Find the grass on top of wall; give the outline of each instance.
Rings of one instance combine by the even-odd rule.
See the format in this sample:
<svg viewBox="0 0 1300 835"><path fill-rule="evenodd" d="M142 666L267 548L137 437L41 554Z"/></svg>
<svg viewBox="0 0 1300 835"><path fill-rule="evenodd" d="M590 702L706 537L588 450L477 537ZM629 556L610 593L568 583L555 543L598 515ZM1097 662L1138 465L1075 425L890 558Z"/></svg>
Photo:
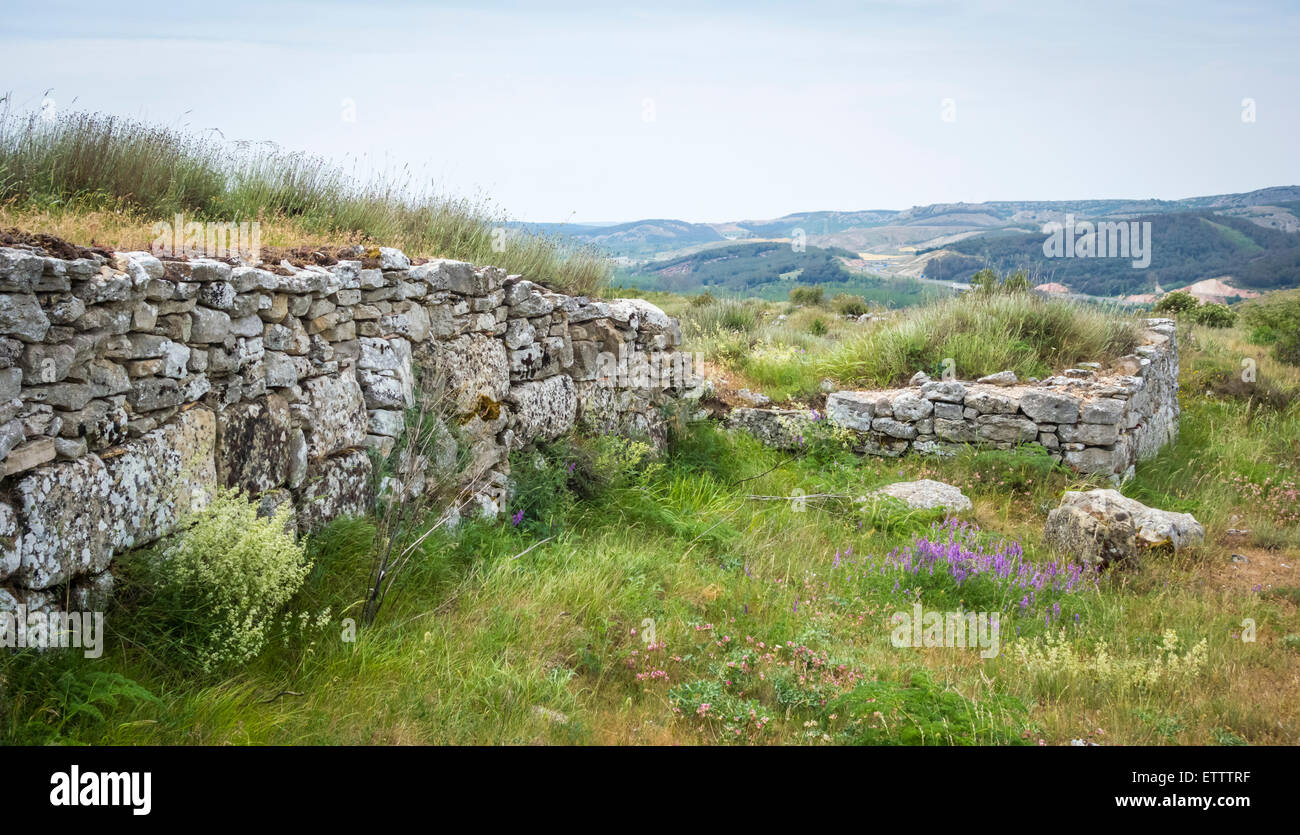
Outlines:
<svg viewBox="0 0 1300 835"><path fill-rule="evenodd" d="M361 179L324 158L280 150L268 144L230 144L171 128L98 114L70 113L52 119L17 114L0 110L0 210L5 224L59 235L75 243L145 248L154 237L151 226L182 212L188 221L261 222L264 245L307 246L368 242L401 248L414 257L445 257L498 266L565 292L598 294L609 281L610 265L599 252L556 237L523 234L505 227L505 217L488 203L440 195L431 189L409 186L416 177L408 168L393 176Z"/></svg>
<svg viewBox="0 0 1300 835"><path fill-rule="evenodd" d="M1012 369L1020 378L1043 377L1082 361L1108 362L1128 353L1138 344L1140 329L1138 319L1099 308L1025 293L970 293L906 311L901 318L847 339L826 354L819 365L823 373L841 382L881 387L905 383L916 371L939 372L945 359L952 359L957 377L967 379Z"/></svg>

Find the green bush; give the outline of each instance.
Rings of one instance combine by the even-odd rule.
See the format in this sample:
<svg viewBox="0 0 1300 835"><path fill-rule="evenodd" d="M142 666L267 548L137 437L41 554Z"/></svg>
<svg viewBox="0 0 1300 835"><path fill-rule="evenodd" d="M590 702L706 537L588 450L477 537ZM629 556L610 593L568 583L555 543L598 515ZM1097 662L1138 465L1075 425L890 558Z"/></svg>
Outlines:
<svg viewBox="0 0 1300 835"><path fill-rule="evenodd" d="M1027 271L1020 270L1000 278L998 272L991 268L984 268L977 272L971 279L971 284L973 291L986 295L1024 293L1029 291L1032 287Z"/></svg>
<svg viewBox="0 0 1300 835"><path fill-rule="evenodd" d="M1300 295L1287 294L1283 295L1271 294L1263 299L1251 302L1243 311L1243 319L1252 327L1251 340L1261 345L1271 345L1274 356L1278 361L1294 365L1300 365Z"/></svg>
<svg viewBox="0 0 1300 835"><path fill-rule="evenodd" d="M809 333L815 336L825 336L828 332L828 327L823 319L819 317L810 322Z"/></svg>
<svg viewBox="0 0 1300 835"><path fill-rule="evenodd" d="M723 329L736 332L749 333L757 329L759 324L759 318L757 310L752 306L741 303L731 302L725 302L721 307L719 323Z"/></svg>
<svg viewBox="0 0 1300 835"><path fill-rule="evenodd" d="M860 316L869 313L870 309L866 301L860 296L849 294L839 294L832 299L832 305L836 313L843 315Z"/></svg>
<svg viewBox="0 0 1300 835"><path fill-rule="evenodd" d="M864 682L832 703L827 711L836 713L847 726L841 736L846 742L859 745L927 745L1026 744L1021 733L1029 712L1021 702L1005 696L992 696L980 702L970 701L955 690L936 683L928 671L911 670L906 682L882 680Z"/></svg>
<svg viewBox="0 0 1300 835"><path fill-rule="evenodd" d="M160 700L142 685L118 672L96 668L80 657L66 653L30 651L0 652L0 722L0 745L50 745L93 744L117 710L146 704L161 705Z"/></svg>
<svg viewBox="0 0 1300 835"><path fill-rule="evenodd" d="M1199 306L1199 300L1185 291L1175 291L1167 294L1157 301L1153 308L1153 312L1177 315L1193 310Z"/></svg>
<svg viewBox="0 0 1300 835"><path fill-rule="evenodd" d="M133 615L143 641L182 666L206 673L234 667L255 658L266 645L281 611L302 586L311 568L303 548L286 529L292 507L284 505L270 518L258 516L257 506L234 490L219 491L208 506L194 515L192 523L157 548L132 554L124 560L124 584L139 604Z"/></svg>
<svg viewBox="0 0 1300 835"><path fill-rule="evenodd" d="M790 290L789 297L793 304L819 306L824 303L824 292L822 287L818 286L798 286Z"/></svg>
<svg viewBox="0 0 1300 835"><path fill-rule="evenodd" d="M610 491L641 483L663 469L654 449L648 442L615 436L578 437L570 436L515 452L511 454L512 493L510 511L512 525L547 536L562 528L577 499L591 501Z"/></svg>
<svg viewBox="0 0 1300 835"><path fill-rule="evenodd" d="M1236 323L1237 313L1226 305L1218 303L1207 303L1192 310L1190 315L1196 323L1213 328L1226 328L1231 327Z"/></svg>

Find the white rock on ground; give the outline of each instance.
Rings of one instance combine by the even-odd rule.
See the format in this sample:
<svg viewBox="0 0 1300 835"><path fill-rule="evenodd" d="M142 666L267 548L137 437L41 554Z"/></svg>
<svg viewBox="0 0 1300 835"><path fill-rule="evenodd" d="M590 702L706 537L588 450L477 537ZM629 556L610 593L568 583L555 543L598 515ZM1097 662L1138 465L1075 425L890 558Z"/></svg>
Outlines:
<svg viewBox="0 0 1300 835"><path fill-rule="evenodd" d="M1205 528L1189 514L1165 511L1149 507L1112 489L1097 489L1084 492L1066 491L1061 505L1049 513L1045 527L1045 539L1048 546L1077 558L1090 565L1101 566L1116 562L1135 562L1149 549L1168 546L1175 549L1202 544Z"/></svg>
<svg viewBox="0 0 1300 835"><path fill-rule="evenodd" d="M901 500L909 507L915 509L926 509L945 508L955 511L971 510L973 502L956 487L939 481L927 479L914 481L893 483L875 491L870 495L887 495Z"/></svg>

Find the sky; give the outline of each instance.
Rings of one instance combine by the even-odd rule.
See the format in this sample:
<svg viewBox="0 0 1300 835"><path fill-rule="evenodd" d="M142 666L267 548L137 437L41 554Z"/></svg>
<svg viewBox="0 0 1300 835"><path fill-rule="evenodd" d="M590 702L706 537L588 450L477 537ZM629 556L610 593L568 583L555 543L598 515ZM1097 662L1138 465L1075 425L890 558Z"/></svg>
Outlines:
<svg viewBox="0 0 1300 835"><path fill-rule="evenodd" d="M137 118L236 141L266 142L327 157L361 175L385 171L417 187L486 202L519 221L589 222L672 217L701 223L765 218L813 210L900 209L937 202L1114 198L1178 198L1300 183L1300 4L1196 2L997 2L925 0L845 3L567 3L307 2L7 2L0 37L0 86L12 110L94 111Z"/></svg>

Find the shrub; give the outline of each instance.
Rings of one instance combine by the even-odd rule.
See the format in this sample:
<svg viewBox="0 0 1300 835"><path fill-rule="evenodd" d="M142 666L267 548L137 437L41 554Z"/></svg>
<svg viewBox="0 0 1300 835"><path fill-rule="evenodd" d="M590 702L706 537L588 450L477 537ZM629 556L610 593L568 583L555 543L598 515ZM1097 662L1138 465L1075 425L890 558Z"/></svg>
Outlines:
<svg viewBox="0 0 1300 835"><path fill-rule="evenodd" d="M810 322L809 333L815 336L825 336L828 332L828 327L823 319L819 317Z"/></svg>
<svg viewBox="0 0 1300 835"><path fill-rule="evenodd" d="M1153 312L1160 313L1168 313L1175 316L1197 308L1200 303L1195 297L1184 291L1175 291L1167 294L1157 301L1153 308Z"/></svg>
<svg viewBox="0 0 1300 835"><path fill-rule="evenodd" d="M970 281L973 290L985 295L1023 293L1028 292L1032 286L1027 272L1020 270L1001 278L995 269L985 268L977 272Z"/></svg>
<svg viewBox="0 0 1300 835"><path fill-rule="evenodd" d="M690 303L691 307L700 307L710 305L716 303L717 299L711 292L706 291L691 298Z"/></svg>
<svg viewBox="0 0 1300 835"><path fill-rule="evenodd" d="M839 715L847 726L840 736L847 743L859 745L925 745L1026 744L1021 732L1028 715L1027 707L1011 697L995 695L980 702L969 700L958 692L934 681L927 670L911 670L906 682L882 680L864 682L831 704L827 711Z"/></svg>
<svg viewBox="0 0 1300 835"><path fill-rule="evenodd" d="M723 303L719 323L724 329L737 332L748 333L757 329L759 322L759 315L754 307L740 303Z"/></svg>
<svg viewBox="0 0 1300 835"><path fill-rule="evenodd" d="M606 492L641 483L656 476L663 468L655 449L648 442L615 436L598 436L590 438L565 437L511 453L512 493L510 504L512 524L540 534L550 534L560 529L574 506L575 498L594 500Z"/></svg>
<svg viewBox="0 0 1300 835"><path fill-rule="evenodd" d="M1175 630L1166 630L1152 655L1130 654L1122 647L1112 647L1102 638L1090 648L1067 638L1063 628L1016 644L1020 659L1028 673L1038 678L1038 684L1051 692L1072 682L1087 681L1090 685L1122 691L1134 689L1146 690L1161 684L1185 687L1203 672L1207 662L1209 642L1205 639L1184 650L1182 640Z"/></svg>
<svg viewBox="0 0 1300 835"><path fill-rule="evenodd" d="M25 651L11 652L0 653L0 704L6 709L0 712L0 740L5 744L51 745L66 744L93 744L115 710L148 704L159 705L161 701L141 684L115 671L90 668L82 659L65 653Z"/></svg>
<svg viewBox="0 0 1300 835"><path fill-rule="evenodd" d="M1002 284L1002 291L1008 293L1014 293L1029 292L1032 288L1028 273L1024 270L1019 270L1004 278Z"/></svg>
<svg viewBox="0 0 1300 835"><path fill-rule="evenodd" d="M860 296L849 294L839 294L832 299L832 304L835 312L841 315L860 316L871 312L867 302Z"/></svg>
<svg viewBox="0 0 1300 835"><path fill-rule="evenodd" d="M1243 311L1244 320L1252 327L1251 340L1258 344L1271 345L1274 356L1278 361L1294 365L1300 365L1300 295L1277 295L1271 294L1263 299L1252 302Z"/></svg>
<svg viewBox="0 0 1300 835"><path fill-rule="evenodd" d="M1213 328L1224 328L1231 327L1237 322L1237 313L1226 305L1218 303L1208 303L1198 307L1191 311L1191 316L1196 323Z"/></svg>
<svg viewBox="0 0 1300 835"><path fill-rule="evenodd" d="M278 614L301 587L311 567L302 547L285 528L292 508L283 505L270 519L258 515L257 507L234 490L219 491L210 504L194 516L192 524L156 549L134 554L124 565L128 589L142 601L136 613L146 641L184 666L208 673L250 661L265 648Z"/></svg>
<svg viewBox="0 0 1300 835"><path fill-rule="evenodd" d="M789 294L790 301L795 304L819 306L824 303L824 292L822 287L818 286L799 286L792 289Z"/></svg>

